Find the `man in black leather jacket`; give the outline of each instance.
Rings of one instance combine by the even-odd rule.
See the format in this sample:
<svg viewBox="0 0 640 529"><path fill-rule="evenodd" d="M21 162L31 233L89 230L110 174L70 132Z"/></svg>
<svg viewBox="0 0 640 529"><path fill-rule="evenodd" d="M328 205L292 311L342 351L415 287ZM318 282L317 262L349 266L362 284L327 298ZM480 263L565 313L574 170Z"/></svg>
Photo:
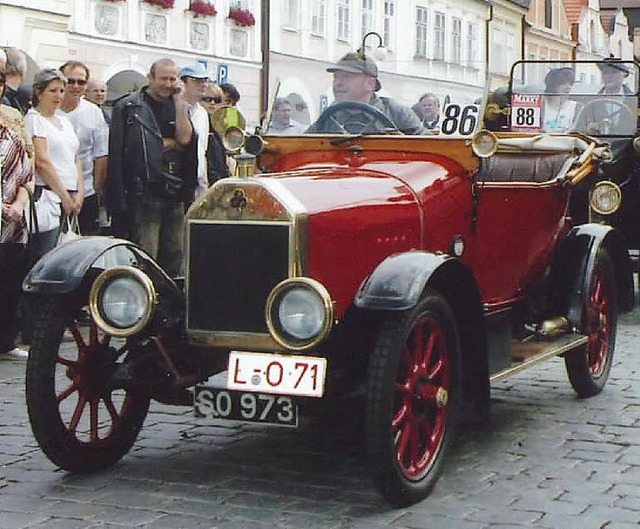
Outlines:
<svg viewBox="0 0 640 529"><path fill-rule="evenodd" d="M178 68L171 59L161 59L154 62L148 75L149 85L118 100L114 105L110 130L109 155L107 177L107 204L112 217L113 235L131 239L148 252L170 276L181 275L182 268L184 207L192 201L196 185L197 167L196 141L184 97L184 90L178 78Z"/></svg>

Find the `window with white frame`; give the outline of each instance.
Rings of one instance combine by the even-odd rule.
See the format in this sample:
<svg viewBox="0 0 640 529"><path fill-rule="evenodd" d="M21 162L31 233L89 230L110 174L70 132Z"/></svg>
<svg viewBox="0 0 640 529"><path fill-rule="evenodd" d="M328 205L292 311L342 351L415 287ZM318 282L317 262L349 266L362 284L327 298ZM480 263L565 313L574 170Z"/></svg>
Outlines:
<svg viewBox="0 0 640 529"><path fill-rule="evenodd" d="M491 43L492 41L490 62L492 65L492 71L503 73L505 70L505 66L507 62L505 56L505 40L503 32L500 28L494 28L492 34Z"/></svg>
<svg viewBox="0 0 640 529"><path fill-rule="evenodd" d="M507 30L506 37L505 48L505 72L516 59L516 51L515 47L516 39L515 32Z"/></svg>
<svg viewBox="0 0 640 529"><path fill-rule="evenodd" d="M349 0L336 0L337 24L337 39L343 41L350 41L350 23Z"/></svg>
<svg viewBox="0 0 640 529"><path fill-rule="evenodd" d="M420 57L426 57L427 55L428 15L428 11L425 7L417 6L416 9L416 45L415 54Z"/></svg>
<svg viewBox="0 0 640 529"><path fill-rule="evenodd" d="M452 21L452 30L451 53L451 62L459 64L462 59L462 19L453 16Z"/></svg>
<svg viewBox="0 0 640 529"><path fill-rule="evenodd" d="M251 0L232 0L229 7L235 7L247 10L250 10L251 6L251 4L250 6Z"/></svg>
<svg viewBox="0 0 640 529"><path fill-rule="evenodd" d="M300 25L300 0L283 0L283 26L294 29L299 29Z"/></svg>
<svg viewBox="0 0 640 529"><path fill-rule="evenodd" d="M436 11L434 15L434 51L433 58L437 60L445 60L445 13Z"/></svg>
<svg viewBox="0 0 640 529"><path fill-rule="evenodd" d="M395 0L385 0L384 3L383 26L383 45L389 50L394 49L395 33L394 31L396 26L395 21Z"/></svg>
<svg viewBox="0 0 640 529"><path fill-rule="evenodd" d="M466 41L467 45L466 56L468 65L473 67L477 60L478 40L478 28L475 23L469 22L467 25Z"/></svg>
<svg viewBox="0 0 640 529"><path fill-rule="evenodd" d="M375 21L373 6L375 0L362 0L362 38L368 33L374 30L374 19Z"/></svg>
<svg viewBox="0 0 640 529"><path fill-rule="evenodd" d="M326 14L325 0L312 0L311 5L311 31L313 35L320 36L325 36L325 22Z"/></svg>

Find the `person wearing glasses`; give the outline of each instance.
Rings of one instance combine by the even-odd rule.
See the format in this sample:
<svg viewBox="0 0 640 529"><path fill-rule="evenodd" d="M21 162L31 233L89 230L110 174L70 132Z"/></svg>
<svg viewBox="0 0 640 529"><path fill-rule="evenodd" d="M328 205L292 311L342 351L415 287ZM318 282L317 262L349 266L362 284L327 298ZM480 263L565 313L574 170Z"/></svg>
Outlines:
<svg viewBox="0 0 640 529"><path fill-rule="evenodd" d="M219 179L230 176L231 173L228 164L226 150L218 133L211 124L210 118L207 149L206 153L207 163L207 174L209 186L213 184ZM205 88L205 92L200 103L211 117L218 108L224 106L224 95L222 89L217 85L209 82Z"/></svg>
<svg viewBox="0 0 640 529"><path fill-rule="evenodd" d="M56 113L67 118L71 123L80 143L78 155L82 164L84 180L84 199L82 208L78 216L80 231L83 235L95 235L99 233L99 225L98 221L99 203L102 197L106 174L108 147L108 126L99 107L84 98L90 74L89 68L83 63L78 61L68 61L60 67L60 71L66 76L67 83L61 105Z"/></svg>

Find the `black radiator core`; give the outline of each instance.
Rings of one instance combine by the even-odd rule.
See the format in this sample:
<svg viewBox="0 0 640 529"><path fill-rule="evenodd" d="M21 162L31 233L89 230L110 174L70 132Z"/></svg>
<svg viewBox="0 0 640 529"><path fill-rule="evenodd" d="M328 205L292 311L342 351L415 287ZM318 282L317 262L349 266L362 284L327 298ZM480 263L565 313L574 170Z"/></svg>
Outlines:
<svg viewBox="0 0 640 529"><path fill-rule="evenodd" d="M188 287L188 329L195 330L268 333L264 313L267 297L274 286L288 277L289 224L272 225L239 223L203 223L189 222Z"/></svg>

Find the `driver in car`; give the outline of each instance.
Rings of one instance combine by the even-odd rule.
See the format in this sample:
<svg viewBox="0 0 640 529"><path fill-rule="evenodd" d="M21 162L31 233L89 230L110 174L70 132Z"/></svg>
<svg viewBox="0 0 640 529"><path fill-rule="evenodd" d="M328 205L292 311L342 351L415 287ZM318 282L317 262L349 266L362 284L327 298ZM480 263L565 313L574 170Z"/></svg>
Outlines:
<svg viewBox="0 0 640 529"><path fill-rule="evenodd" d="M381 84L378 78L378 68L374 61L365 55L353 52L345 54L334 66L327 68L328 72L333 73L333 82L332 86L335 99L334 103L347 102L353 102L366 103L383 113L393 124L398 131L407 134L427 134L419 118L410 107L401 104L387 97L380 97L375 93L381 89ZM358 113L366 114L358 109L345 108L337 113L335 117L328 123L329 127L319 121L311 125L306 132L339 132L358 133L366 130L356 130L347 124L358 123ZM364 121L363 129L373 120L369 116L369 121ZM365 132L373 132L372 129Z"/></svg>
<svg viewBox="0 0 640 529"><path fill-rule="evenodd" d="M601 73L603 86L598 93L598 99L595 99L591 105L585 105L584 111L587 115L582 118L586 123L586 132L592 134L617 134L628 135L633 134L637 127L635 118L637 103L633 96L633 92L624 82L625 78L629 76L630 71L627 65L617 58L609 58L597 64Z"/></svg>

